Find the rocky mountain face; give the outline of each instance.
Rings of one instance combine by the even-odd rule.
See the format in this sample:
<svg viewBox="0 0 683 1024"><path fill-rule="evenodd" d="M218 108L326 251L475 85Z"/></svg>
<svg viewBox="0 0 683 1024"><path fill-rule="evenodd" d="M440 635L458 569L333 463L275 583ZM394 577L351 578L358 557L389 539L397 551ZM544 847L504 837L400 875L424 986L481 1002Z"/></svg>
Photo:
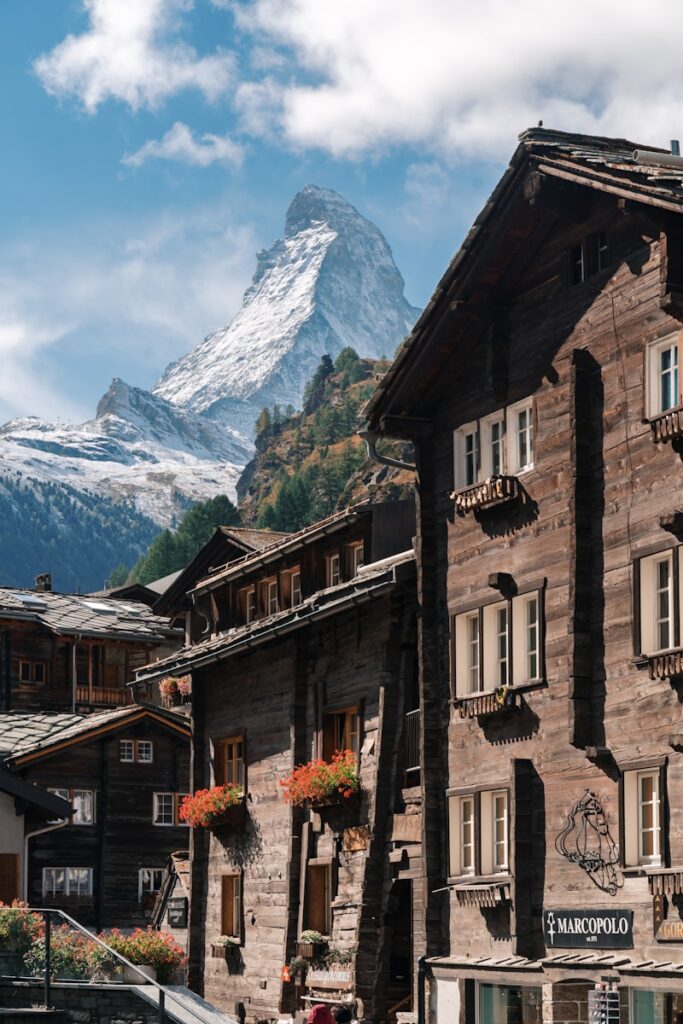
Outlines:
<svg viewBox="0 0 683 1024"><path fill-rule="evenodd" d="M239 311L229 325L208 336L192 352L169 366L151 393L116 379L98 404L95 418L79 425L48 422L32 416L0 425L0 484L11 494L12 512L20 517L22 502L45 505L44 532L35 531L35 563L26 566L22 585L30 585L32 573L50 570L56 544L65 544L69 532L81 542L71 545L75 576L83 587L102 587L101 573L88 568L96 563L94 523L99 520L114 524L120 555L109 558L109 565L129 561L148 535L150 523L171 527L192 503L223 493L234 499L239 475L253 454L254 423L262 406L300 406L303 389L325 353L333 357L350 344L363 356L391 355L419 313L404 299L403 281L381 232L334 191L308 186L293 199L286 216L284 238L257 255L256 272ZM58 528L49 515L60 487L70 512ZM0 537L0 581L7 581L12 536ZM134 519L140 540L124 551L123 537Z"/></svg>
<svg viewBox="0 0 683 1024"><path fill-rule="evenodd" d="M383 355L391 357L419 314L404 298L404 284L383 234L334 191L309 185L296 195L286 214L284 238L258 254L253 282L245 294L242 307L228 326L208 336L196 349L169 367L153 390L155 394L202 415L229 424L250 436L261 407L275 405L300 407L304 384L313 374L324 353L334 358L345 346L353 346L360 355L377 358Z"/></svg>

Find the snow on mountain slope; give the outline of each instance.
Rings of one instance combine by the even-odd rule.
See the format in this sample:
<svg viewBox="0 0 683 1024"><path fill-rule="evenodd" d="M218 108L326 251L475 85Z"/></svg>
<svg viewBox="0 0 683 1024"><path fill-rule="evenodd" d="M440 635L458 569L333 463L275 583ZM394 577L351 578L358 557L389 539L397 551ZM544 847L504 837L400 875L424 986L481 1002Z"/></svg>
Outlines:
<svg viewBox="0 0 683 1024"><path fill-rule="evenodd" d="M251 450L250 442L226 427L169 404L160 398L116 379L99 403L96 418L77 426L56 424L31 417L11 421L0 428L0 470L21 473L23 477L49 483L60 483L116 501L130 501L138 511L162 525L171 525L182 511L194 502L223 492L234 498L236 482Z"/></svg>
<svg viewBox="0 0 683 1024"><path fill-rule="evenodd" d="M256 271L240 310L228 326L208 336L195 350L169 366L152 391L168 401L251 434L256 417L263 406L276 404L300 406L303 389L325 352L333 357L344 347L351 344L362 356L392 355L420 312L409 305L403 294L405 285L382 233L334 191L309 185L296 195L287 212L284 239L258 254Z"/></svg>

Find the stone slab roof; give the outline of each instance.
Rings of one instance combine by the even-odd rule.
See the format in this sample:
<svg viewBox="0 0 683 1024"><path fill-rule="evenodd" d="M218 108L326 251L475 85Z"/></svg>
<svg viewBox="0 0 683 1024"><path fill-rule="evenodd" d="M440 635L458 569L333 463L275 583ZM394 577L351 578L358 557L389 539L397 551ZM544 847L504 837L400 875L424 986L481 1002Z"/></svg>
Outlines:
<svg viewBox="0 0 683 1024"><path fill-rule="evenodd" d="M27 621L37 623L56 635L63 635L109 638L115 640L145 641L158 644L179 635L179 631L170 628L168 620L156 615L144 603L89 595L73 595L27 591L16 588L2 587L0 591L0 620Z"/></svg>

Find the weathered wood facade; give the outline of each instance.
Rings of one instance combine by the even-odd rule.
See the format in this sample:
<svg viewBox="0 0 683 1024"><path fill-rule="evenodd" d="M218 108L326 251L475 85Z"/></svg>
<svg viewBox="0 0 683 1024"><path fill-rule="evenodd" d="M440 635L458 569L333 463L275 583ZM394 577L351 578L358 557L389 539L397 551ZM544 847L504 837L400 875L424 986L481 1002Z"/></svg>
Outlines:
<svg viewBox="0 0 683 1024"><path fill-rule="evenodd" d="M681 725L680 514L683 493L678 418L683 399L680 386L682 166L660 152L644 165L628 142L570 136L539 130L526 132L507 171L370 406L370 426L376 433L411 438L416 444L417 535L426 925L434 1012L438 1020L532 1022L586 1020L588 992L605 974L614 978L623 1022L672 1022L683 1009L683 922L679 911L683 865ZM625 923L621 949L604 923L610 916Z"/></svg>
<svg viewBox="0 0 683 1024"><path fill-rule="evenodd" d="M182 642L182 631L169 628L168 620L153 614L146 605L135 601L53 593L49 588L30 592L0 587L0 711L89 710L125 705L132 701L128 685L135 671L153 658L171 652ZM151 691L147 698L158 701L158 695Z"/></svg>
<svg viewBox="0 0 683 1024"><path fill-rule="evenodd" d="M190 761L190 723L184 715L132 705L128 708L85 716L15 713L0 715L0 749L5 750L7 766L22 779L60 796L75 808L68 824L29 839L28 877L24 895L32 905L60 907L83 924L96 928L150 924L155 898L171 852L187 847L188 829L176 816L181 798L189 789Z"/></svg>
<svg viewBox="0 0 683 1024"><path fill-rule="evenodd" d="M221 782L217 757L224 744L239 739L247 815L242 823L217 834L193 829L190 925L190 982L217 1006L253 1021L294 1012L302 998L335 998L335 990L318 989L312 981L302 988L282 975L297 953L310 954L299 942L307 928L324 934L331 950L343 958L338 994L356 997L365 1016L381 1019L391 1004L410 1008L412 997L412 945L422 943L419 765L405 755L406 718L416 707L414 564L411 549L415 520L409 504L392 506L358 506L223 569L193 588L199 610L209 622L211 636L157 667L156 672L193 673L193 791ZM320 810L286 805L279 782L298 764L331 755L326 734L335 715L353 724L346 740L357 755L361 798ZM257 596L253 622L245 622L240 592L252 586ZM216 948L220 934L234 935L240 945L218 956ZM258 603L265 584L272 584L270 607Z"/></svg>

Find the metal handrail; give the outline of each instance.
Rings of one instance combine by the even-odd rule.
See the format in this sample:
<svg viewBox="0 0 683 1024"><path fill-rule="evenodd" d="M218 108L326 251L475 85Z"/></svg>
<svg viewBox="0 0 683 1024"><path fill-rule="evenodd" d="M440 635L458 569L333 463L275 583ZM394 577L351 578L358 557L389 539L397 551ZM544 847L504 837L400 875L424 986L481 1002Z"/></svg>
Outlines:
<svg viewBox="0 0 683 1024"><path fill-rule="evenodd" d="M26 912L42 914L45 924L45 957L44 980L45 1006L50 1009L51 989L52 980L50 976L51 958L51 915L57 915L62 918L78 931L103 948L113 957L124 965L136 971L145 982L154 986L158 991L158 1018L159 1024L165 1024L165 1001L168 987L159 984L155 979L151 979L140 970L140 965L135 965L82 925L63 911L58 909L26 907ZM205 1019L183 1002L182 1008L203 1024ZM18 908L0 907L0 913ZM168 991L169 995L173 998L173 992Z"/></svg>

